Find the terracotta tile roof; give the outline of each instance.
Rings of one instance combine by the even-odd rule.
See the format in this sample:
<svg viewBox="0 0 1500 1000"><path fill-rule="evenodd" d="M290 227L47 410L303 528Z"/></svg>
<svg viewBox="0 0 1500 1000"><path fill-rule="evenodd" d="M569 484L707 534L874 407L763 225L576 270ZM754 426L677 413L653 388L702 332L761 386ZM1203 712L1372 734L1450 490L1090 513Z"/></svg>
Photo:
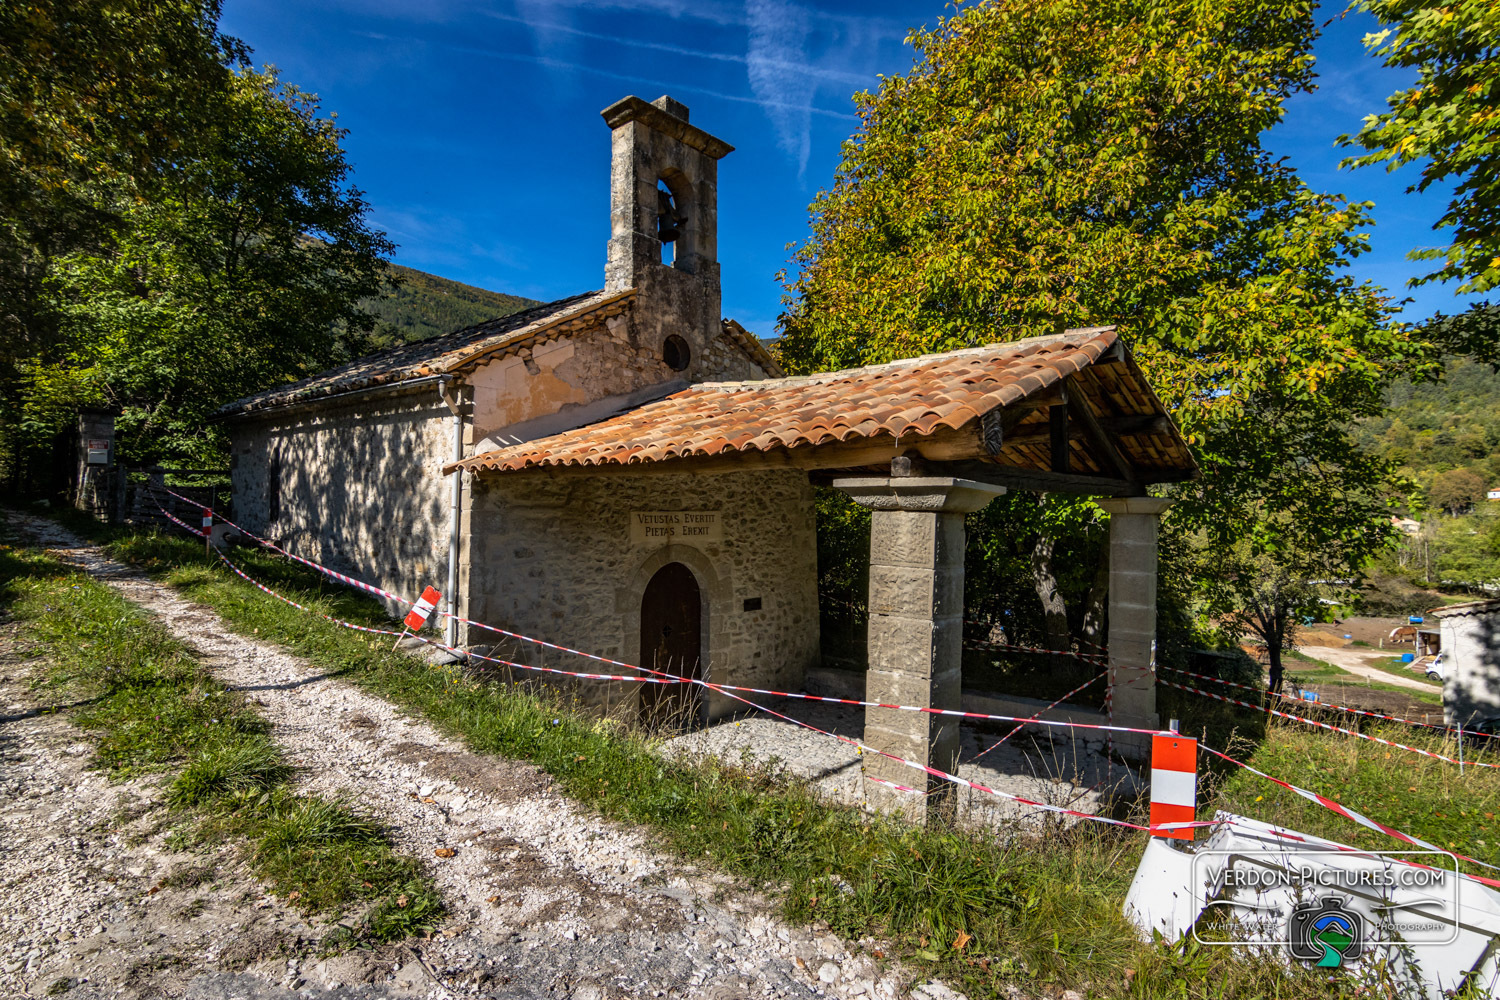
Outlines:
<svg viewBox="0 0 1500 1000"><path fill-rule="evenodd" d="M699 384L597 423L474 456L446 468L505 472L547 467L612 467L808 447L884 438L895 443L960 429L996 409L1019 403L1093 364L1118 341L1113 327L1070 331L1064 334L922 357L832 373L748 382ZM1174 460L1191 470L1192 461L1174 428L1169 434L1182 449ZM1151 402L1134 412L1163 412L1147 388L1143 396Z"/></svg>
<svg viewBox="0 0 1500 1000"><path fill-rule="evenodd" d="M540 336L596 324L625 310L635 293L633 289L620 293L591 292L572 296L426 340L393 346L295 383L276 387L224 405L214 415L224 417L287 405L298 404L341 393L453 372L477 363L498 352L520 348Z"/></svg>

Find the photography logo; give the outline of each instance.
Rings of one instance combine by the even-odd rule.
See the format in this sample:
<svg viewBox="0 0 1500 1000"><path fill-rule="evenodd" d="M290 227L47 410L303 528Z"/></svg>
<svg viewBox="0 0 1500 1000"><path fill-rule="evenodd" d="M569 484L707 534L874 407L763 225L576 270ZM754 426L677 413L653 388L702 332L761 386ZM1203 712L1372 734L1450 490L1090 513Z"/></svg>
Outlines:
<svg viewBox="0 0 1500 1000"><path fill-rule="evenodd" d="M1306 962L1312 962L1319 968L1338 968L1347 960L1355 959L1362 951L1364 940L1364 923L1361 915L1346 908L1344 900L1331 896L1312 903L1303 903L1294 908L1288 917L1288 949L1293 957Z"/></svg>
<svg viewBox="0 0 1500 1000"><path fill-rule="evenodd" d="M1459 920L1457 859L1441 851L1357 852L1351 850L1246 846L1233 849L1202 848L1192 856L1193 940L1204 945L1282 947L1294 958L1324 970L1346 969L1393 945L1425 947L1451 944L1458 940Z"/></svg>

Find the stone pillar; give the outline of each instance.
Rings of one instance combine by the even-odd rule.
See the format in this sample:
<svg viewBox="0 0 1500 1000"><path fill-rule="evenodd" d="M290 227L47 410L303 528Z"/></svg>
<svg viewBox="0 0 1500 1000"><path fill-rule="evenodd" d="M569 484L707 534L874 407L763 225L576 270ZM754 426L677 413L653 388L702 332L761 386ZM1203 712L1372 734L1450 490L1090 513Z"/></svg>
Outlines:
<svg viewBox="0 0 1500 1000"><path fill-rule="evenodd" d="M869 662L865 700L955 710L960 708L965 536L963 514L980 509L1005 491L1003 487L945 477L835 479L833 486L872 511L871 528L868 648ZM958 718L917 712L866 708L865 739L868 746L950 773L956 768L959 731ZM925 799L867 779L863 793L872 809L899 813L920 824L930 817L953 817L957 787L885 757L865 755L864 775L931 792Z"/></svg>
<svg viewBox="0 0 1500 1000"><path fill-rule="evenodd" d="M1155 642L1159 518L1174 501L1147 497L1131 497L1097 501L1110 515L1108 622L1108 658L1110 705L1113 724L1148 729L1161 728L1156 704ZM1149 736L1115 733L1113 741L1116 750L1130 759L1147 760L1150 749Z"/></svg>
<svg viewBox="0 0 1500 1000"><path fill-rule="evenodd" d="M78 445L73 506L102 519L111 519L111 504L114 493L111 475L117 464L115 458L115 412L108 410L83 409L79 412L77 420Z"/></svg>

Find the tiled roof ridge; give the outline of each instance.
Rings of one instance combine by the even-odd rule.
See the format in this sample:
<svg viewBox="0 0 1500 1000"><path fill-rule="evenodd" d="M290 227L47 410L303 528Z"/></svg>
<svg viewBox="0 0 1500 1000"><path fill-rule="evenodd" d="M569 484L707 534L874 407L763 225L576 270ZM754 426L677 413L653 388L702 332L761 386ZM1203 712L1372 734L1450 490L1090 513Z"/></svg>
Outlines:
<svg viewBox="0 0 1500 1000"><path fill-rule="evenodd" d="M1468 616L1487 613L1491 611L1500 611L1500 598L1490 598L1450 605L1432 609L1428 612L1431 616L1439 618Z"/></svg>
<svg viewBox="0 0 1500 1000"><path fill-rule="evenodd" d="M482 341L446 352L437 359L452 358L440 367L444 372L452 372L467 365L481 362L497 351L517 346L536 335L549 332L557 326L589 317L596 312L618 305L623 309L623 305L636 295L636 288L629 288L619 292L607 293L601 290L573 297L570 301L576 302L576 307L560 309L550 315L544 316L513 330L505 331L497 339Z"/></svg>
<svg viewBox="0 0 1500 1000"><path fill-rule="evenodd" d="M1091 340L1101 335L1112 334L1118 339L1117 327L1111 326L1069 329L1057 334L1040 335L1015 341L1003 341L945 352L940 352L833 371L783 376L776 380L781 383L819 385L871 375L898 371L924 364L936 364L968 355L987 356L997 351L1021 355L1033 350L1061 344ZM765 381L741 380L733 381L695 383L693 388L731 391L765 387Z"/></svg>

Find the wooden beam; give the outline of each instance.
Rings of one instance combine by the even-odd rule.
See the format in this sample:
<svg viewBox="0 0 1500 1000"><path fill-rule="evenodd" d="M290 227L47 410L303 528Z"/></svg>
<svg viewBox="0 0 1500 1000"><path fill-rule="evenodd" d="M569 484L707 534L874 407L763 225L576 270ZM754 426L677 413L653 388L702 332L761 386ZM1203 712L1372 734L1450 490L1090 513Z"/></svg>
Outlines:
<svg viewBox="0 0 1500 1000"><path fill-rule="evenodd" d="M1133 482L1138 478L1132 465L1118 449L1113 440L1101 427L1086 400L1076 397L1070 401L1069 409L1071 413L1085 429L1085 436L1093 447L1098 450L1120 478Z"/></svg>
<svg viewBox="0 0 1500 1000"><path fill-rule="evenodd" d="M1170 418L1161 414L1143 414L1130 416L1095 418L1103 430L1116 436L1142 434L1168 433L1171 428ZM1050 425L1046 423L1035 423L1013 430L1008 428L1004 438L1007 445L1034 444L1049 441L1051 436ZM1069 424L1069 436L1084 436L1085 428L1077 424Z"/></svg>
<svg viewBox="0 0 1500 1000"><path fill-rule="evenodd" d="M930 474L970 479L1016 489L1090 496L1124 496L1145 495L1145 490L1141 484L1120 479L1072 474L1060 474L1018 468L980 461L955 461L932 466Z"/></svg>
<svg viewBox="0 0 1500 1000"><path fill-rule="evenodd" d="M1070 444L1069 439L1069 406L1066 402L1061 404L1052 406L1048 409L1050 434L1050 468L1053 473L1064 475L1069 473Z"/></svg>
<svg viewBox="0 0 1500 1000"><path fill-rule="evenodd" d="M980 419L980 438L985 451L991 456L998 455L1003 449L1006 435L1005 420L1005 408L998 408L985 413Z"/></svg>

